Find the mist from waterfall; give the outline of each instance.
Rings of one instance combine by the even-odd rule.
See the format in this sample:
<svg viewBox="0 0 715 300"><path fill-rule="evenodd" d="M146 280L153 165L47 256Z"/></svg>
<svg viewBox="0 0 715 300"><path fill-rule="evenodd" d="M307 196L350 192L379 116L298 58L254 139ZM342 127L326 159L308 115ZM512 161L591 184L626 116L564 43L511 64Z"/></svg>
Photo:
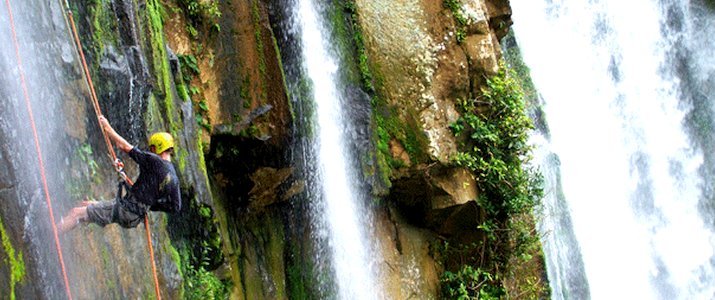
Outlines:
<svg viewBox="0 0 715 300"><path fill-rule="evenodd" d="M608 0L586 1L516 0L512 2L514 29L524 60L531 70L532 78L544 101L544 109L550 130L550 138L543 143L552 168L547 194L545 221L541 224L548 271L555 299L611 298L634 299L710 299L715 296L715 232L713 228L713 145L715 73L715 36L712 24L715 19L712 5L706 2L678 0L647 1L643 0L628 1ZM575 256L582 257L582 265L569 260Z"/></svg>
<svg viewBox="0 0 715 300"><path fill-rule="evenodd" d="M8 180L9 186L1 186L4 214L0 215L8 232L22 232L26 244L22 247L29 250L24 256L30 263L26 267L26 280L34 282L45 295L56 295L61 298L66 295L59 264L58 253L53 238L48 208L40 175L41 170L29 113L31 109L38 136L37 142L41 152L47 177L48 193L51 197L55 220L59 221L67 195L64 184L67 177L63 171L67 163L65 156L63 92L68 92L70 83L67 77L68 66L74 63L73 48L68 37L62 10L57 1L50 3L35 1L10 1L18 44L18 53L22 61L22 72L17 59L12 34L9 10L4 1L0 9L0 70L0 123L0 138L3 142L0 158L3 180ZM24 75L30 104L26 104L20 76ZM65 256L65 264L69 264L71 259ZM70 248L62 245L65 252Z"/></svg>

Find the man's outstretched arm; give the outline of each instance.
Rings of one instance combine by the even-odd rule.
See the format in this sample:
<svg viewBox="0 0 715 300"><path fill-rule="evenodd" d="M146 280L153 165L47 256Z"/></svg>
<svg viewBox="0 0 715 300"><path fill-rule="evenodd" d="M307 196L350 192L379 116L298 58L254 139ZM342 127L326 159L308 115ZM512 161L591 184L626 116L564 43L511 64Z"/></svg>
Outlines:
<svg viewBox="0 0 715 300"><path fill-rule="evenodd" d="M105 131L108 136L117 146L121 150L126 153L130 153L129 152L134 146L129 143L112 128L108 121L104 116L100 116L99 119L100 124Z"/></svg>

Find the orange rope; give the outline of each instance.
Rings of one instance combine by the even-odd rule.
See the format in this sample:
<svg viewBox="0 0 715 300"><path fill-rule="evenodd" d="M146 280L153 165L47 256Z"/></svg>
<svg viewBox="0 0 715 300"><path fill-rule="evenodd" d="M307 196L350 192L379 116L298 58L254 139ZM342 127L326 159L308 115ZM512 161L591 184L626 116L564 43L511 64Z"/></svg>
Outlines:
<svg viewBox="0 0 715 300"><path fill-rule="evenodd" d="M102 114L88 67L79 37L77 31L72 12L67 2L65 4L71 27L75 44L79 54L87 82L90 90L92 103L99 123L99 118ZM158 300L161 300L161 296L153 248L149 223L148 214L145 214L144 225L145 223L146 234L153 276L155 291ZM105 130L100 123L100 127L103 133L104 139L116 169L129 186L133 185L132 181L122 169L120 165L121 163L118 159Z"/></svg>
<svg viewBox="0 0 715 300"><path fill-rule="evenodd" d="M156 295L158 300L161 300L161 296L159 288L159 283L157 274L156 269L156 265L154 257L154 253L153 246L151 240L151 235L148 216L149 215L145 215L144 223L145 225L146 231L146 235L148 243L149 252L151 260L153 273L153 277L155 288Z"/></svg>
<svg viewBox="0 0 715 300"><path fill-rule="evenodd" d="M58 235L58 230L56 226L48 185L45 172L43 158L31 103L24 72L23 64L20 54L19 41L18 43L12 10L9 0L5 0L8 11L13 40L20 76L21 84L25 102L29 116L31 126L34 138L35 147L38 159L42 184L49 213L56 248L58 253L60 265L64 281L66 292L68 299L72 299L68 278Z"/></svg>
<svg viewBox="0 0 715 300"><path fill-rule="evenodd" d="M90 91L91 100L95 113L98 117L102 115L101 111L96 94L93 83L86 61L84 53L79 38L74 20L72 11L68 9L67 12L69 19L72 31L75 44L80 56L81 62ZM99 124L100 128L102 131L104 138L106 144L113 162L117 160L116 154L106 133L104 128ZM99 122L99 118L97 118L98 124Z"/></svg>

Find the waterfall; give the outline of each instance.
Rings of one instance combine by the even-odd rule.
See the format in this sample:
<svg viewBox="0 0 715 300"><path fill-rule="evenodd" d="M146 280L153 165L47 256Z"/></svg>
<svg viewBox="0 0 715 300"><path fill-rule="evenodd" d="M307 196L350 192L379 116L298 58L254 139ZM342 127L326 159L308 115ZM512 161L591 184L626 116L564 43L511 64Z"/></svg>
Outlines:
<svg viewBox="0 0 715 300"><path fill-rule="evenodd" d="M344 299L374 299L379 297L380 289L375 279L375 251L371 241L372 219L363 190L353 143L355 132L360 131L350 117L361 104L354 100L368 100L349 94L356 92L344 83L339 52L329 42L332 38L330 30L323 21L329 8L315 3L311 0L298 0L288 6L289 13L291 38L297 41L292 46L300 50L296 53L295 72L291 72L290 59L288 59L287 73L288 83L294 94L301 94L298 106L300 123L306 128L302 138L308 140L304 150L303 164L307 165L312 206L312 217L316 233L315 239L319 247L317 261L327 261L320 273L332 278L320 284L329 286L323 288L322 296Z"/></svg>
<svg viewBox="0 0 715 300"><path fill-rule="evenodd" d="M550 130L550 139L543 144L559 158L550 160L561 176L550 176L552 185L547 188L547 212L542 227L548 271L554 297L558 299L712 299L715 295L715 232L713 227L714 179L713 146L715 71L715 14L712 2L692 0L631 1L611 0L579 1L544 0L513 0L512 4L515 33L526 63L530 67L533 80L544 101L544 109ZM566 252L582 258L582 266L570 259ZM573 278L584 278L585 282Z"/></svg>
<svg viewBox="0 0 715 300"><path fill-rule="evenodd" d="M45 295L65 296L65 289L60 271L58 256L52 233L48 209L40 177L40 167L29 115L23 92L10 23L10 16L4 0L0 9L0 88L0 173L0 197L3 203L0 209L0 216L10 236L23 237L20 241L11 241L15 246L24 251L26 274L24 279L35 284L33 289ZM63 171L68 162L64 153L65 147L63 93L69 92L67 74L74 62L73 49L66 31L65 21L58 1L10 1L25 80L47 178L48 192L51 196L55 219L59 219L64 210L64 200L68 198L63 186L67 176ZM0 294L7 295L14 291L2 291ZM69 265L71 259L65 256L65 263Z"/></svg>

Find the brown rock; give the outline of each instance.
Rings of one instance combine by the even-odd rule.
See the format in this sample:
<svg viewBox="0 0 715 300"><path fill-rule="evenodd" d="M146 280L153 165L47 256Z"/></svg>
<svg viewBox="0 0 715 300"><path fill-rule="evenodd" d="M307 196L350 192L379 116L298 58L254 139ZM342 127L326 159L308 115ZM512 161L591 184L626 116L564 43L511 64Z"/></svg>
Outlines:
<svg viewBox="0 0 715 300"><path fill-rule="evenodd" d="M401 144L396 140L393 139L389 141L389 143L390 151L393 158L401 161L408 167L412 165L409 155Z"/></svg>
<svg viewBox="0 0 715 300"><path fill-rule="evenodd" d="M491 30L489 22L489 17L487 13L487 7L484 1L466 1L463 5L465 16L467 19L466 35L481 34L489 34Z"/></svg>
<svg viewBox="0 0 715 300"><path fill-rule="evenodd" d="M472 96L481 94L481 88L486 82L485 78L493 76L498 72L499 64L499 58L500 52L498 44L496 43L492 34L484 35L472 35L467 37L462 44L462 46L466 53L469 64L469 70L472 90L471 93Z"/></svg>
<svg viewBox="0 0 715 300"><path fill-rule="evenodd" d="M498 57L495 50L499 45L495 42L490 34L484 35L473 35L466 37L463 43L463 47L466 54L469 65L470 73L471 77L479 76L492 75L496 74L498 70Z"/></svg>
<svg viewBox="0 0 715 300"><path fill-rule="evenodd" d="M456 99L464 99L468 97L469 93L469 63L467 55L462 47L457 44L456 40L444 44L437 53L438 63L438 67L435 71L432 90L436 99L447 98L454 103Z"/></svg>
<svg viewBox="0 0 715 300"><path fill-rule="evenodd" d="M288 199L280 195L279 187L293 174L293 168L273 169L275 168L263 167L265 168L260 168L250 175L250 179L253 181L254 185L249 194L250 198L250 202L249 206L254 209L260 209L285 199Z"/></svg>
<svg viewBox="0 0 715 300"><path fill-rule="evenodd" d="M411 225L397 212L392 209L388 209L384 211L379 211L376 217L376 236L380 246L380 253L383 259L380 266L381 272L379 278L384 287L385 299L437 299L439 294L439 276L442 272L441 267L433 256L432 246L436 238L435 234L427 230Z"/></svg>
<svg viewBox="0 0 715 300"><path fill-rule="evenodd" d="M212 127L233 127L249 117L252 111L263 106L271 106L271 110L257 118L252 119L251 126L258 130L261 137L265 137L267 142L280 145L288 140L289 130L292 117L283 78L283 74L274 42L274 38L268 18L267 4L263 1L233 1L220 4L221 17L218 21L221 31L202 34L192 40L185 29L187 20L174 4L169 2L167 11L171 14L166 23L167 43L181 55L195 55L200 72L186 85L199 88L201 93L191 96L195 103L205 100L208 110L205 114ZM204 141L210 141L211 136L203 135ZM236 135L241 132L231 132Z"/></svg>
<svg viewBox="0 0 715 300"><path fill-rule="evenodd" d="M446 218L426 221L426 217L433 211L456 207L472 202L478 198L477 184L473 175L468 171L461 168L457 168L435 165L434 167L418 170L413 170L412 174L395 180L389 197L397 203L415 223L436 228L441 227Z"/></svg>
<svg viewBox="0 0 715 300"><path fill-rule="evenodd" d="M63 90L64 101L62 101L62 106L65 123L65 132L70 136L79 140L84 141L87 139L86 118L86 106L89 99L84 96L89 94L88 93L84 95L80 92L74 89L67 88ZM81 80L76 80L72 86L86 86L86 84Z"/></svg>
<svg viewBox="0 0 715 300"><path fill-rule="evenodd" d="M427 213L426 220L429 228L433 229L437 233L442 236L448 237L455 241L465 244L469 244L483 239L483 232L479 231L478 225L481 225L486 218L486 214L483 208L478 205L476 201L469 201L461 205L457 205L441 209L432 210Z"/></svg>
<svg viewBox="0 0 715 300"><path fill-rule="evenodd" d="M513 24L513 20L511 18L512 12L511 7L508 0L485 0L489 20L489 24L492 30L496 36L498 41L502 39L507 34L510 27Z"/></svg>

